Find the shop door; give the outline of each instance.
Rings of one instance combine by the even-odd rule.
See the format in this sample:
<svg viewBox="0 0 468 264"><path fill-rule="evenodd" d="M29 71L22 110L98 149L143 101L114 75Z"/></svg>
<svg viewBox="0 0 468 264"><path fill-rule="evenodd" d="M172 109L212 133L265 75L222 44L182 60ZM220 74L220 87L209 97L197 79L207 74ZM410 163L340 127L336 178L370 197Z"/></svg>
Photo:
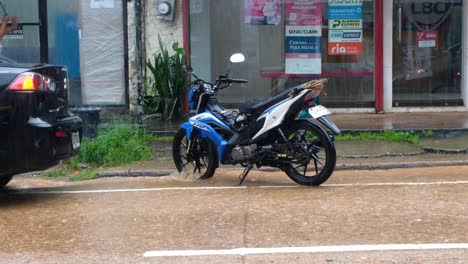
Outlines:
<svg viewBox="0 0 468 264"><path fill-rule="evenodd" d="M462 26L463 0L448 0L444 1L430 0L394 0L393 65L393 106L454 106L463 105L461 89L461 76Z"/></svg>

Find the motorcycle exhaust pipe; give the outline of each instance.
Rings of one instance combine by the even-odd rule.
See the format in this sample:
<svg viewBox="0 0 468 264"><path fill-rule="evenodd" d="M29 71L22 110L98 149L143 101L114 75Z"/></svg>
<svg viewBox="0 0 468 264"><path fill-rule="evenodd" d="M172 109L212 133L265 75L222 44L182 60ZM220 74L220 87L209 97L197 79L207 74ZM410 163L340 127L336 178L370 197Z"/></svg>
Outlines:
<svg viewBox="0 0 468 264"><path fill-rule="evenodd" d="M321 116L323 117L319 117L317 120L322 124L333 132L333 134L337 135L341 134L341 132L340 130L328 116Z"/></svg>

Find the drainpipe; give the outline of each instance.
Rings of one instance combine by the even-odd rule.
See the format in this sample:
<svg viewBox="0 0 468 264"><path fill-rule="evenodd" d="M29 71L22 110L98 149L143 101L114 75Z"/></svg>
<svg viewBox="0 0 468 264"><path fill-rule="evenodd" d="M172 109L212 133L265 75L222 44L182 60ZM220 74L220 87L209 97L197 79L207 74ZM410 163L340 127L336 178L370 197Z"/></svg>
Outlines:
<svg viewBox="0 0 468 264"><path fill-rule="evenodd" d="M138 93L137 101L137 105L138 123L143 125L143 115L144 115L142 102L143 100L143 67L142 63L143 59L142 36L142 0L135 0L135 11L136 43L136 63L137 85L137 95Z"/></svg>

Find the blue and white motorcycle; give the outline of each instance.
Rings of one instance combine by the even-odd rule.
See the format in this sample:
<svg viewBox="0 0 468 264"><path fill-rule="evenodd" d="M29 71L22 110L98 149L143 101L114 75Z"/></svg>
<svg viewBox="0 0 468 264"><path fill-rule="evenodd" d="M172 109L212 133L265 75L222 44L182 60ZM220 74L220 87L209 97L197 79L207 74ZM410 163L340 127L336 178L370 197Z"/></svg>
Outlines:
<svg viewBox="0 0 468 264"><path fill-rule="evenodd" d="M248 102L241 106L238 112L227 110L220 105L216 98L217 92L233 84L247 83L246 80L230 78L229 69L226 74L222 75L213 83L206 82L197 77L189 66L189 72L197 79L189 91L189 100L190 108L195 111L195 115L189 118L187 122L182 124L173 141L173 158L178 171L196 175L200 179L207 179L213 176L220 163L234 165L239 164L246 168L240 177L239 186L253 167L269 166L278 168L285 172L292 180L301 185L319 185L326 181L334 171L336 160L336 153L332 134L339 134L340 131L328 116L330 112L324 107L316 104L314 99L321 93L327 81L326 79L313 80L284 92L262 102ZM243 54L234 54L231 58L231 63L239 63L245 60ZM305 109L313 118L302 118Z"/></svg>

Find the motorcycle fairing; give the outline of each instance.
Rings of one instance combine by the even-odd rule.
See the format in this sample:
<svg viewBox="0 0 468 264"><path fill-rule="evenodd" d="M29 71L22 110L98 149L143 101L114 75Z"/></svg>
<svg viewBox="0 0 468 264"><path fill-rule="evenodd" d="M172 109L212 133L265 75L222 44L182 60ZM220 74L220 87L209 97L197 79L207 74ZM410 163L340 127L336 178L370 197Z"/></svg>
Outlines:
<svg viewBox="0 0 468 264"><path fill-rule="evenodd" d="M266 132L282 124L287 113L289 109L293 104L304 96L308 92L309 91L305 90L295 97L291 99L289 98L280 102L266 110L257 120L258 121L264 118L266 119L262 128L253 138L254 140Z"/></svg>
<svg viewBox="0 0 468 264"><path fill-rule="evenodd" d="M233 133L231 129L216 117L209 112L204 112L189 118L189 121L181 125L181 128L186 131L186 137L191 140L192 134L196 134L198 136L202 138L207 138L217 146L219 160L223 160L223 158L228 142L223 139L214 129L210 124L215 124Z"/></svg>

